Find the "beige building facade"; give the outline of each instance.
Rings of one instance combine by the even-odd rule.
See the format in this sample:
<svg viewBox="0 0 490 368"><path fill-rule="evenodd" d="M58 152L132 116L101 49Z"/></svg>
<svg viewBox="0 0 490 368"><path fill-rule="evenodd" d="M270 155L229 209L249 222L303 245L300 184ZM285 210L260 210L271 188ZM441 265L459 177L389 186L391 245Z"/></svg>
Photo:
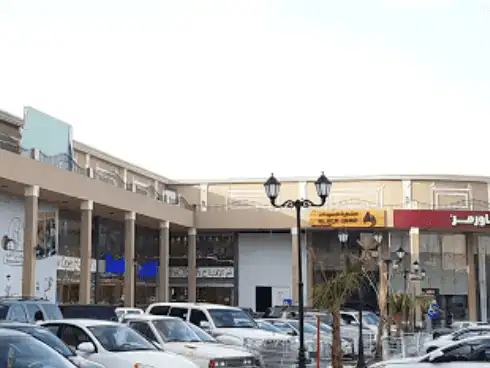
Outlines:
<svg viewBox="0 0 490 368"><path fill-rule="evenodd" d="M176 181L138 167L77 141L73 141L73 157L48 156L36 148L23 148L21 143L23 120L5 112L0 112L0 190L6 197L19 199L23 205L21 294L35 296L37 288L35 274L39 248L39 213L41 206L51 206L56 211L58 257L57 298L75 300L85 303L116 294L125 305L143 304L152 300L170 300L180 292L182 297L191 301L208 299L237 304L243 300L237 295L241 279L249 277L238 266L255 255L238 249L247 242L260 241L265 246L276 239L286 239L284 259L289 257L286 287L278 287L278 297L297 299L297 255L300 250L297 243L294 211L272 208L264 191L263 180L221 181ZM410 256L407 265L417 259L426 270L429 278L416 287L418 291L433 289L445 297L443 305L459 304L462 313L472 318L486 317L488 305L486 273L490 225L465 227L435 226L429 221L424 224L397 223L397 217L409 216L404 211L427 210L436 216L440 210L468 216L489 212L490 193L490 177L450 176L425 176L329 177L333 184L328 201L318 216L305 210L302 214L302 232L304 236L306 295L311 303L313 285L320 281L319 271L335 272L341 266L342 250L337 239L338 229L346 229L356 241L377 232L383 234L382 246L390 256L402 245ZM316 200L313 178L282 178L281 199L306 198ZM361 216L367 213L379 213L376 226L368 226L359 219L345 220L347 216ZM261 294L256 289L254 297L242 299L254 309ZM116 271L114 246L119 260L124 259L124 272ZM157 269L140 277L143 262ZM404 288L401 276L397 274L392 279L398 289ZM60 160L70 161L70 169L60 168ZM107 230L110 226L117 227L117 236ZM224 296L220 290L225 288L234 289ZM70 251L63 255L64 240ZM146 253L150 254L144 262L141 257ZM107 271L110 262L115 270ZM255 287L263 287L258 279ZM151 283L147 291L138 293ZM14 252L6 246L4 251Z"/></svg>

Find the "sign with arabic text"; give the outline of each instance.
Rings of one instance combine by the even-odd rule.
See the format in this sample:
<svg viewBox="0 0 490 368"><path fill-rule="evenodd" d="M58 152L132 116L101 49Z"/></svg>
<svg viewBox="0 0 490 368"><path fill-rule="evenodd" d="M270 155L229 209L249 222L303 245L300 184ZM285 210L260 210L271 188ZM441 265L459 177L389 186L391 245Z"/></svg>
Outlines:
<svg viewBox="0 0 490 368"><path fill-rule="evenodd" d="M490 211L484 211L450 210L394 210L394 227L399 228L405 228L416 227L424 229L481 229L490 228Z"/></svg>
<svg viewBox="0 0 490 368"><path fill-rule="evenodd" d="M346 228L363 228L386 227L385 210L347 210L314 210L310 213L309 222L310 226L315 227Z"/></svg>
<svg viewBox="0 0 490 368"><path fill-rule="evenodd" d="M196 274L197 278L218 278L222 279L227 278L234 278L234 267L199 267ZM188 267L169 267L169 278L188 278Z"/></svg>

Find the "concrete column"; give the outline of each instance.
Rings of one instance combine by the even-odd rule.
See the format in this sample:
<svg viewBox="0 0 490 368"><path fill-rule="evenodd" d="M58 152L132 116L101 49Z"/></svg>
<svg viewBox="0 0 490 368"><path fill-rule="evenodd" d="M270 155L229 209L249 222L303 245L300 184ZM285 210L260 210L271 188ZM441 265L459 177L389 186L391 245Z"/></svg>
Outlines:
<svg viewBox="0 0 490 368"><path fill-rule="evenodd" d="M38 222L39 200L39 186L33 186L25 188L25 197L24 202L25 208L24 231L23 261L22 278L22 296L35 296L35 267L36 259L35 248L37 244Z"/></svg>
<svg viewBox="0 0 490 368"><path fill-rule="evenodd" d="M92 225L93 205L93 201L88 200L81 203L80 244L80 276L79 299L79 303L84 304L90 304L91 300L91 271L92 249Z"/></svg>
<svg viewBox="0 0 490 368"><path fill-rule="evenodd" d="M480 316L479 320L483 321L487 321L488 316L487 309L488 305L487 292L486 264L486 259L487 249L490 249L490 237L481 235L477 237L478 241L478 274L480 297L479 296L480 304Z"/></svg>
<svg viewBox="0 0 490 368"><path fill-rule="evenodd" d="M135 299L135 277L136 279L135 270L135 224L136 216L135 212L127 212L125 215L125 244L124 253L125 263L124 286L124 305L127 307L133 307Z"/></svg>
<svg viewBox="0 0 490 368"><path fill-rule="evenodd" d="M298 304L299 296L298 281L298 267L299 269L298 260L299 248L298 239L297 234L298 236L298 229L295 227L291 229L292 251L292 260L291 258L292 266L292 280L291 278L292 296L293 304L296 305Z"/></svg>
<svg viewBox="0 0 490 368"><path fill-rule="evenodd" d="M387 237L385 236L379 248L380 259L379 266L379 281L378 304L380 311L380 315L382 319L386 319L388 317L387 314L388 292L389 287L388 282L388 265L383 260L391 259L390 258L389 239L385 239Z"/></svg>
<svg viewBox="0 0 490 368"><path fill-rule="evenodd" d="M166 221L160 222L159 245L159 260L158 283L158 291L157 296L159 302L166 302L170 300L169 295L169 260L170 234L170 222Z"/></svg>
<svg viewBox="0 0 490 368"><path fill-rule="evenodd" d="M466 240L466 256L467 260L468 280L468 305L469 317L470 321L478 321L477 298L477 278L475 256L475 251L477 244L476 234L472 233L465 234Z"/></svg>
<svg viewBox="0 0 490 368"><path fill-rule="evenodd" d="M196 265L197 245L197 232L195 228L190 228L188 232L188 302L196 302L197 298L197 269Z"/></svg>
<svg viewBox="0 0 490 368"><path fill-rule="evenodd" d="M410 240L411 262L412 265L417 260L420 264L420 259L419 255L420 251L420 233L419 228L410 228L409 235L410 233ZM416 280L411 280L412 287L408 289L413 291L413 295L421 295L421 282ZM421 325L422 317L420 308L416 308L415 313L415 320L417 325ZM421 269L422 267L421 263L420 265Z"/></svg>

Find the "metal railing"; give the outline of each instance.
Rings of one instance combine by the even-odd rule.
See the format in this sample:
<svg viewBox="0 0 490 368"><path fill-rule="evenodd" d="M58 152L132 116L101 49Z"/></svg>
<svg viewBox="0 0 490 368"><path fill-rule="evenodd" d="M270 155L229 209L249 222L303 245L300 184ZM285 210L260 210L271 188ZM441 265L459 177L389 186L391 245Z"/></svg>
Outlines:
<svg viewBox="0 0 490 368"><path fill-rule="evenodd" d="M298 350L298 346L291 340L261 340L247 339L244 343L244 347L254 354L261 362L265 368L272 368L295 367L297 362Z"/></svg>
<svg viewBox="0 0 490 368"><path fill-rule="evenodd" d="M12 152L20 155L58 168L64 170L73 172L91 179L101 181L107 184L149 197L160 202L188 209L194 209L194 207L187 202L183 196L177 193L173 196L167 195L164 190L161 193L150 186L145 190L138 188L132 183L125 183L123 179L116 173L109 175L100 173L92 168L87 168L79 166L74 158L67 154L47 155L38 149L34 148L30 149L23 148L18 144L3 137L0 135L0 149Z"/></svg>
<svg viewBox="0 0 490 368"><path fill-rule="evenodd" d="M426 343L432 339L431 334L425 332L413 333L403 333L399 336L387 336L382 338L382 342L383 360L411 357L425 354L423 348Z"/></svg>

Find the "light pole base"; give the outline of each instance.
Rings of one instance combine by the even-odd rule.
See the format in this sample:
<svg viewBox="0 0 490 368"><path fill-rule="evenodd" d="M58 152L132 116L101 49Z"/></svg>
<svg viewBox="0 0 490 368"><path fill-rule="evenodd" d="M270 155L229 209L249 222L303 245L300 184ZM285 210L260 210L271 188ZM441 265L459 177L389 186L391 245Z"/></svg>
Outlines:
<svg viewBox="0 0 490 368"><path fill-rule="evenodd" d="M298 357L298 368L306 368L307 366L306 352L304 348L300 348L299 350Z"/></svg>

